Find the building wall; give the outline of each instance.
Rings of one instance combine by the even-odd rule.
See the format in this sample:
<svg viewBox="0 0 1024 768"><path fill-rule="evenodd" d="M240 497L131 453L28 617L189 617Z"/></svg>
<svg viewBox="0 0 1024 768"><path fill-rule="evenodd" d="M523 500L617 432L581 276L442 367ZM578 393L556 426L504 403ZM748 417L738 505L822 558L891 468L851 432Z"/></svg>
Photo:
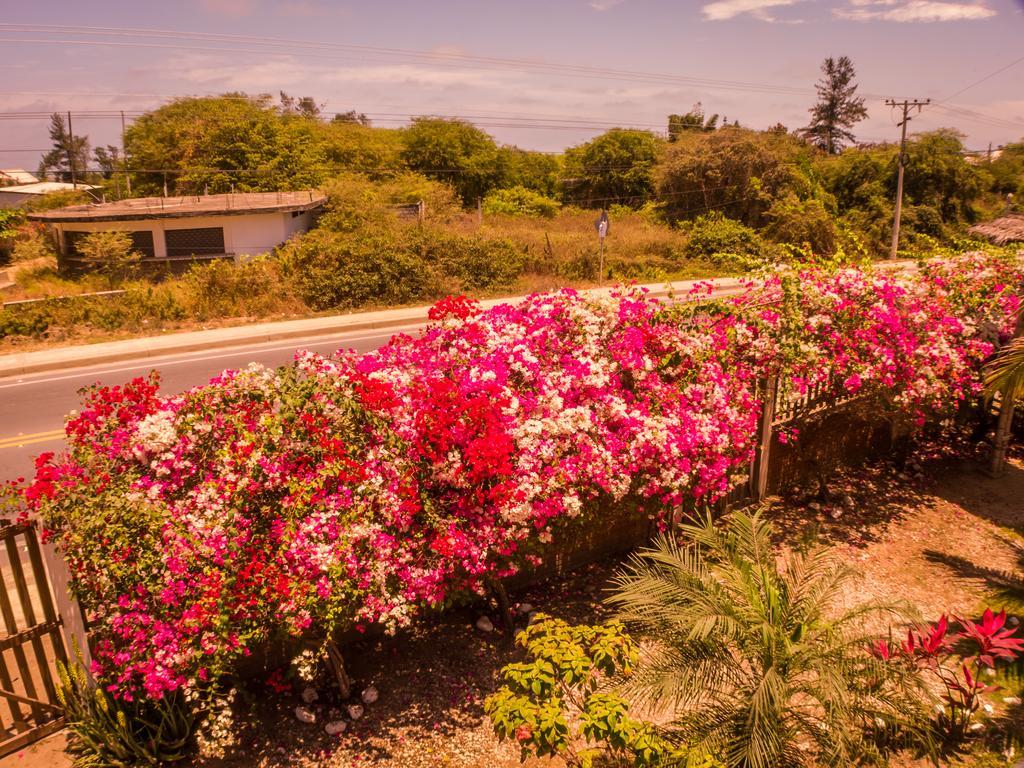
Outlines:
<svg viewBox="0 0 1024 768"><path fill-rule="evenodd" d="M28 199L37 197L34 195L3 190L0 186L0 208L14 208L18 207Z"/></svg>
<svg viewBox="0 0 1024 768"><path fill-rule="evenodd" d="M306 231L314 220L311 212L304 212L294 218L290 212L272 212L266 213L223 216L209 216L167 219L105 222L61 222L53 225L59 237L62 252L64 248L64 231L153 231L155 259L167 259L166 243L164 234L167 230L218 227L223 228L225 253L234 255L237 261L244 256L253 256L268 252L295 234Z"/></svg>

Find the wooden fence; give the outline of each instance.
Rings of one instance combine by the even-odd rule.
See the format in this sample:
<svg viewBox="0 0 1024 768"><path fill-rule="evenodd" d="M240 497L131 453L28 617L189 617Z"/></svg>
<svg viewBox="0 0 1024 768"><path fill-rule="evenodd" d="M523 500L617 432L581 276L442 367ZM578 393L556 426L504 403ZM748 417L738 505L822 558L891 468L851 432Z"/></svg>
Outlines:
<svg viewBox="0 0 1024 768"><path fill-rule="evenodd" d="M0 608L5 634L0 640L0 724L0 755L9 754L64 726L63 712L56 694L57 681L55 662L67 662L73 638L88 659L84 622L76 604L71 600L68 590L68 572L63 561L50 546L41 547L34 524L0 521Z"/></svg>

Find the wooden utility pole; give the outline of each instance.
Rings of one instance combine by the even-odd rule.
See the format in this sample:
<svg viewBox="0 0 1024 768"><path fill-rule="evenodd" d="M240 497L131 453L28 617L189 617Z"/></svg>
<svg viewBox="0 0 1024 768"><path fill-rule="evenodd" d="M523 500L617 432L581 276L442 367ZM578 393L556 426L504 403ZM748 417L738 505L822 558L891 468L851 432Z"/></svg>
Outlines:
<svg viewBox="0 0 1024 768"><path fill-rule="evenodd" d="M886 100L886 105L893 107L898 107L902 109L901 132L901 139L898 160L898 170L897 191L890 258L895 259L897 254L899 239L905 160L905 149L907 129L907 125L910 119L909 110L916 107L919 113L922 107L930 103L930 98L923 101L917 100L906 100L899 102L892 100Z"/></svg>
<svg viewBox="0 0 1024 768"><path fill-rule="evenodd" d="M74 143L74 136L72 128L71 112L67 111L68 127L67 152L72 185L73 189L77 189L76 182L73 147Z"/></svg>
<svg viewBox="0 0 1024 768"><path fill-rule="evenodd" d="M122 110L120 113L121 118L122 136L122 146L123 166L125 174L127 194L131 197L131 189L130 176L128 166L128 159L125 141L125 132L126 134L124 113Z"/></svg>

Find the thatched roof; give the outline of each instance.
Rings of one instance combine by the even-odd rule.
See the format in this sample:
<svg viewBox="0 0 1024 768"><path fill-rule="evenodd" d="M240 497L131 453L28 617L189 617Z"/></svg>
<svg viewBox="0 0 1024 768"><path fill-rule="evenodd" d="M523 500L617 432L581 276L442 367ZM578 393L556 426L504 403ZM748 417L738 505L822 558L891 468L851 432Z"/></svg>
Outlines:
<svg viewBox="0 0 1024 768"><path fill-rule="evenodd" d="M998 245L1003 245L1014 242L1024 242L1024 214L1009 214L991 221L976 225L970 228L970 233L983 237Z"/></svg>

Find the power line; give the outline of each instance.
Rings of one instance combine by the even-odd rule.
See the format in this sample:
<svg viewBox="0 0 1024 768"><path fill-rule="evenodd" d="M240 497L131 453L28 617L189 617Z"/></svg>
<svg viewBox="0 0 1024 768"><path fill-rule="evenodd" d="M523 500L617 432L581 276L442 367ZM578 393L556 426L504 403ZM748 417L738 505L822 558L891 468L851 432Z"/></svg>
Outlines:
<svg viewBox="0 0 1024 768"><path fill-rule="evenodd" d="M958 96L1003 72L1023 62L1024 62L1024 55L990 73L937 102L939 104L945 103Z"/></svg>
<svg viewBox="0 0 1024 768"><path fill-rule="evenodd" d="M68 31L78 35L79 39L59 40L9 38L0 42L16 42L71 45L75 44L138 47L203 49L218 52L248 52L264 55L271 53L328 58L332 57L307 51L343 51L384 58L445 63L466 64L493 69L507 69L592 78L677 84L715 89L753 91L799 95L815 93L809 88L602 67L525 59L487 56L341 43L324 43L299 39L138 28L54 25L0 24L0 31L51 34ZM86 36L148 38L206 42L226 44L226 48L168 45L162 43L82 39ZM259 43L260 49L245 49L237 45Z"/></svg>

